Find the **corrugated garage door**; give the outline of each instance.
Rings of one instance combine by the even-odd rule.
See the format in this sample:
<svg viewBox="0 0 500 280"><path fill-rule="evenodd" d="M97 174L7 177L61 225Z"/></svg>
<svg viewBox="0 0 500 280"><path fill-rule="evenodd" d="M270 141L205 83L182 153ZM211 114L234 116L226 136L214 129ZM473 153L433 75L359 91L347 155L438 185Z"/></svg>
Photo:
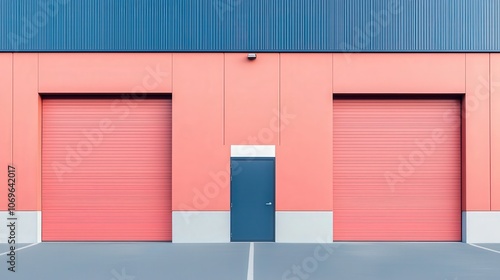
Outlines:
<svg viewBox="0 0 500 280"><path fill-rule="evenodd" d="M118 99L43 99L42 159L42 241L171 241L171 118L172 106L171 99L124 100Z"/></svg>
<svg viewBox="0 0 500 280"><path fill-rule="evenodd" d="M354 241L461 241L461 162L460 101L449 99L372 99L356 100L344 98L335 98L333 104L333 160L333 192L334 240Z"/></svg>

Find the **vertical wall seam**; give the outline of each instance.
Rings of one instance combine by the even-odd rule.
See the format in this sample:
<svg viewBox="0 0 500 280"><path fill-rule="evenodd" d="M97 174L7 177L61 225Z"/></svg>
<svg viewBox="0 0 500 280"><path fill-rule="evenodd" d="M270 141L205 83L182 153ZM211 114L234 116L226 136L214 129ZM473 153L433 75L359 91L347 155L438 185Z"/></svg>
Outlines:
<svg viewBox="0 0 500 280"><path fill-rule="evenodd" d="M464 64L465 64L464 75L465 86L464 90L465 96L465 100L467 97L467 54L464 54L465 61ZM462 109L464 109L463 107Z"/></svg>
<svg viewBox="0 0 500 280"><path fill-rule="evenodd" d="M489 110L489 153L489 180L490 184L489 188L490 192L490 212L492 209L492 199L493 201L492 194L492 176L491 159L492 155L491 142L491 132L492 128L491 121L491 105L492 97L491 95L492 91L491 82L492 78L491 71L491 53L489 53L488 56L488 68L489 74L488 72L489 82L489 93L488 91L489 96L488 100Z"/></svg>
<svg viewBox="0 0 500 280"><path fill-rule="evenodd" d="M173 169L174 163L174 148L173 150L174 144L174 116L175 106L174 102L175 98L174 87L174 55L175 54L171 53L171 96L170 96L172 101L171 110L171 139L172 143L171 150L171 163L170 170L172 175L171 182L171 202L170 209L173 214L174 189L173 186L174 171ZM172 230L172 236L173 234L173 228Z"/></svg>
<svg viewBox="0 0 500 280"><path fill-rule="evenodd" d="M41 100L39 85L39 75L40 71L39 62L39 53L37 53L37 65L36 69L37 87L37 91L36 96L38 104L39 111L38 112L38 117L37 121L38 125L38 130L37 137L39 137L37 143L38 149L37 156L39 156L38 161L39 163L37 169L38 181L39 185L36 188L36 211L41 211L41 193L42 181L41 183L42 177L42 167L41 169L42 163L42 117L43 103L42 105L43 100ZM38 223L38 218L37 221ZM38 226L37 229L38 231Z"/></svg>
<svg viewBox="0 0 500 280"><path fill-rule="evenodd" d="M334 91L333 93L334 85L334 53L331 53L331 89L329 95L329 99L331 111L330 118L331 122L330 127L331 130L330 135L332 136L331 140L332 140L330 148L331 150L330 154L332 158L330 169L331 185L332 195L331 199L332 205L331 204L332 220L332 241L334 240L333 236L334 232L334 226L333 211L334 205L333 200L333 185L334 181L333 177L334 154L333 149L333 128L334 130L333 123L333 103Z"/></svg>
<svg viewBox="0 0 500 280"><path fill-rule="evenodd" d="M467 100L467 52L464 55L464 62L465 66L464 71L464 82L465 80L464 96L463 100L461 104L460 112L461 128L461 173L461 195L460 199L461 207L462 211L464 211L468 208L467 205L467 186L466 176L467 166L466 162L467 144L467 121L465 111Z"/></svg>
<svg viewBox="0 0 500 280"><path fill-rule="evenodd" d="M14 89L15 85L14 78L14 58L15 54L13 53L12 52L11 61L11 110L11 140L11 157L10 161L13 166L14 164L13 158L14 152L14 103Z"/></svg>
<svg viewBox="0 0 500 280"><path fill-rule="evenodd" d="M226 53L223 53L223 85L222 89L223 93L223 101L222 99L223 104L223 108L222 113L223 113L222 128L222 134L223 145L225 145L225 138L226 114L226 95L225 97L226 89L226 76L225 72L226 68Z"/></svg>
<svg viewBox="0 0 500 280"><path fill-rule="evenodd" d="M172 102L171 109L171 139L172 143L171 152L171 165L170 167L172 176L171 181L171 207L170 209L173 214L174 202L174 193L173 180L175 175L174 174L174 149L173 151L174 143L174 117L175 107L174 100L175 102L174 83L174 55L172 52L171 57L171 98ZM171 228L173 237L173 227L172 230Z"/></svg>
<svg viewBox="0 0 500 280"><path fill-rule="evenodd" d="M465 80L464 87L464 93L466 93L467 89L467 53L464 53L464 62L465 66L464 73L464 82Z"/></svg>
<svg viewBox="0 0 500 280"><path fill-rule="evenodd" d="M174 65L173 67L174 63L174 54L172 53L170 53L171 57L171 92L173 96L174 86L174 78L173 80L174 72ZM172 100L172 110L173 108L173 98Z"/></svg>
<svg viewBox="0 0 500 280"><path fill-rule="evenodd" d="M466 208L463 201L464 201L464 196L466 199L465 193L463 187L465 183L464 181L465 171L464 173L465 159L464 161L465 154L464 150L466 147L464 143L465 135L465 131L464 126L465 122L463 120L464 115L463 108L465 106L463 101L461 99L459 112L460 114L459 118L460 120L460 175L460 214L462 214L462 212L466 210ZM464 237L463 236L464 232L463 227L465 223L464 217L465 216L461 215L461 223L462 237L462 241L464 241Z"/></svg>
<svg viewBox="0 0 500 280"><path fill-rule="evenodd" d="M279 62L279 67L278 72L279 70L278 89L278 132L278 145L281 145L281 81L282 77L281 72L281 53L278 54Z"/></svg>
<svg viewBox="0 0 500 280"><path fill-rule="evenodd" d="M330 93L332 98L330 99L333 99L334 80L334 53L331 53L331 93Z"/></svg>
<svg viewBox="0 0 500 280"><path fill-rule="evenodd" d="M39 53L37 53L37 93L38 95L40 91L39 86L39 74L40 70L39 65Z"/></svg>
<svg viewBox="0 0 500 280"><path fill-rule="evenodd" d="M41 99L40 114L40 135L39 133L40 139L40 148L39 146L40 152L40 161L39 165L40 169L40 192L38 197L40 204L40 214L38 222L39 222L38 231L39 229L38 238L39 236L38 242L41 242L43 239L43 219L42 215L43 211L43 171L42 167L43 161L43 113L43 99ZM40 72L40 71L40 67L38 71L38 77Z"/></svg>

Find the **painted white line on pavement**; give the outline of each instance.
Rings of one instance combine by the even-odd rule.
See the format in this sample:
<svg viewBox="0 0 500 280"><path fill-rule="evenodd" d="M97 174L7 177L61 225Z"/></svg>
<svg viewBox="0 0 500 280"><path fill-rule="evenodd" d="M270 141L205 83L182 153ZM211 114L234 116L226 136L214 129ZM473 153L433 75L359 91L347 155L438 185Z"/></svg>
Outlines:
<svg viewBox="0 0 500 280"><path fill-rule="evenodd" d="M40 241L39 243L35 243L19 248L15 250L16 252L21 250L27 248L40 244ZM6 251L8 252L2 253L1 252L0 256L5 255L6 255L11 251Z"/></svg>
<svg viewBox="0 0 500 280"><path fill-rule="evenodd" d="M468 245L469 245L479 248L489 251L500 254L500 251L498 251L484 247L477 245L469 243Z"/></svg>
<svg viewBox="0 0 500 280"><path fill-rule="evenodd" d="M248 269L247 276L247 280L254 280L254 242L251 242L250 245L249 252Z"/></svg>

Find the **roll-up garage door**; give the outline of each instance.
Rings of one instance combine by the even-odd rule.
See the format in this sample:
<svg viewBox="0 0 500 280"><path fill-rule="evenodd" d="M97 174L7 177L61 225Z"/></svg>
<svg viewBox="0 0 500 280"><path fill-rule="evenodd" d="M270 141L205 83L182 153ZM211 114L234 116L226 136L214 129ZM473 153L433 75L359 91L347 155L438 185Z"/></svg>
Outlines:
<svg viewBox="0 0 500 280"><path fill-rule="evenodd" d="M172 106L171 99L154 99L132 100L116 98L116 99L43 99L42 148L42 240L48 241L171 241L171 118Z"/></svg>
<svg viewBox="0 0 500 280"><path fill-rule="evenodd" d="M334 220L333 224L334 240L354 241L461 241L461 152L460 101L453 99L361 99L335 98L333 104L333 212Z"/></svg>

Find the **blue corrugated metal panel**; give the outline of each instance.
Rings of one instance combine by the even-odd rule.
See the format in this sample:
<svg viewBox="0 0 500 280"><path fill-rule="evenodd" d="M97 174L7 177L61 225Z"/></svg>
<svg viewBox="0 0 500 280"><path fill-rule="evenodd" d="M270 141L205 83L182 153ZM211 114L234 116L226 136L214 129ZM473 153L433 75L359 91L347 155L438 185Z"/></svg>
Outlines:
<svg viewBox="0 0 500 280"><path fill-rule="evenodd" d="M313 52L377 52L382 51L415 52L500 51L500 0L327 0L135 0L15 0L0 0L0 51L232 51Z"/></svg>
<svg viewBox="0 0 500 280"><path fill-rule="evenodd" d="M497 1L466 1L466 12L467 10L466 26L468 27L465 48L473 50L482 51L490 50L496 47L497 49L500 45L492 40L494 25L499 25L500 21L498 17L500 13L498 6L496 11L493 10L493 2L499 2Z"/></svg>
<svg viewBox="0 0 500 280"><path fill-rule="evenodd" d="M499 1L492 2L490 13L489 22L490 35L489 36L489 41L491 45L491 49L500 50L500 1Z"/></svg>
<svg viewBox="0 0 500 280"><path fill-rule="evenodd" d="M337 24L345 27L338 30L343 34L337 37L336 45L343 49L351 51L452 51L465 50L463 41L466 35L464 1L433 0L405 1L368 1L356 0L354 1L340 1L337 10L344 10L342 17Z"/></svg>

